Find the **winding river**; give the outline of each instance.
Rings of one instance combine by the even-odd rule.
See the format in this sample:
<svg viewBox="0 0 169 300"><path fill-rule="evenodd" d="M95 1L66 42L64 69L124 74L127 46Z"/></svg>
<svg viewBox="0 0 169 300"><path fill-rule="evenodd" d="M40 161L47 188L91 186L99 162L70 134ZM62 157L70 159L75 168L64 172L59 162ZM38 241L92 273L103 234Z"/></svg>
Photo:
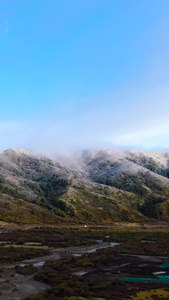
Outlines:
<svg viewBox="0 0 169 300"><path fill-rule="evenodd" d="M28 276L24 276L20 274L16 273L15 265L19 265L23 267L27 265L32 264L40 269L41 269L45 262L51 260L57 260L67 258L71 256L80 256L84 254L95 252L97 249L101 249L109 247L114 247L120 243L110 243L102 242L104 243L87 246L72 247L60 248L52 250L51 254L47 256L40 257L32 259L25 260L19 263L13 264L5 264L1 266L4 270L0 279L0 283L2 294L0 297L1 300L20 300L25 298L33 294L37 294L40 292L44 292L49 286L43 283L34 280L33 275Z"/></svg>

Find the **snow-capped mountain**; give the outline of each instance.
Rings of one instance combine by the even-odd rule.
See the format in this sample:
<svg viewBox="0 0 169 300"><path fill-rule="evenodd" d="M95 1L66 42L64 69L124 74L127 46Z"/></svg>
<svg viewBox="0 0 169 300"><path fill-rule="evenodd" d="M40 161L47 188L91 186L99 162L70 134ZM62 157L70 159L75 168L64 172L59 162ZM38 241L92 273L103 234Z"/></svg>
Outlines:
<svg viewBox="0 0 169 300"><path fill-rule="evenodd" d="M169 154L135 150L131 151L122 151L107 149L101 149L87 150L83 151L76 156L61 158L53 160L23 148L14 148L0 152L0 193L12 196L16 199L20 198L30 202L39 207L49 210L54 214L62 218L81 220L87 220L93 222L102 222L123 220L130 221L139 221L143 220L147 217L151 217L159 219L168 220L169 202Z"/></svg>

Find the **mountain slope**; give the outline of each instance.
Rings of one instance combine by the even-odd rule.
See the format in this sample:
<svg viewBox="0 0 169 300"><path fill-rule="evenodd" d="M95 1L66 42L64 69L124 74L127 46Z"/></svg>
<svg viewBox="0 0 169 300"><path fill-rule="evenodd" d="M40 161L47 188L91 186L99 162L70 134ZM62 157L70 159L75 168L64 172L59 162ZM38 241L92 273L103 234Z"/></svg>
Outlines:
<svg viewBox="0 0 169 300"><path fill-rule="evenodd" d="M22 199L31 205L35 206L25 213L36 222L35 213L42 215L48 213L52 222L56 220L61 220L77 222L102 222L106 223L116 221L126 221L130 222L145 221L147 217L159 219L168 221L169 215L169 154L163 154L144 151L126 151L104 150L87 150L82 152L77 156L68 160L66 158L56 161L22 148L16 148L0 152L0 193L12 196L9 201L15 212L19 210L20 206L18 199ZM3 214L0 214L0 220L3 220ZM44 217L38 217L37 222ZM18 223L22 221L20 216ZM6 215L7 217L7 210L5 209Z"/></svg>
<svg viewBox="0 0 169 300"><path fill-rule="evenodd" d="M142 205L140 205L139 210L147 216L157 218L163 218L168 219L168 214L161 214L161 216L157 213L158 204L165 202L169 199L169 179L168 177L169 155L167 154L154 153L145 151L121 151L105 150L91 151L83 151L79 159L80 164L85 166L85 172L87 172L89 177L92 181L101 183L134 193L143 199Z"/></svg>
<svg viewBox="0 0 169 300"><path fill-rule="evenodd" d="M0 221L11 223L25 224L39 224L43 223L48 224L53 224L57 223L61 221L61 218L55 215L51 212L38 206L33 203L30 203L21 199L17 199L6 194L1 194L0 197Z"/></svg>

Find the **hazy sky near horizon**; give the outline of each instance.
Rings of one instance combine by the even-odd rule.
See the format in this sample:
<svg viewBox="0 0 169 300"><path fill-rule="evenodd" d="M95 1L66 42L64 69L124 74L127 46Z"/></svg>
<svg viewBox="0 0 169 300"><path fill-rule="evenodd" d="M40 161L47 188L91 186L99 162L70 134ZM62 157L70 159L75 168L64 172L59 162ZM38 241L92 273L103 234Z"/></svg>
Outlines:
<svg viewBox="0 0 169 300"><path fill-rule="evenodd" d="M45 154L65 153L71 151L94 147L129 148L162 151L169 151L169 5L169 1L165 0L50 0L0 0L0 108L0 150L15 147L25 147Z"/></svg>

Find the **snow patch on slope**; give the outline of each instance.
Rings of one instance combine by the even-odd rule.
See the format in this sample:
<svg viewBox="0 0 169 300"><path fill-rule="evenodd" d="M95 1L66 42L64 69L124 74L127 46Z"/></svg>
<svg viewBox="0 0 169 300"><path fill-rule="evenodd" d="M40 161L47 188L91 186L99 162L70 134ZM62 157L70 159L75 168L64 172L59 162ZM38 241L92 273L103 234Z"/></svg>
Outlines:
<svg viewBox="0 0 169 300"><path fill-rule="evenodd" d="M126 154L126 158L133 158L131 157L140 158L147 158L152 159L158 164L161 166L168 167L169 158L169 154L167 153L162 153L154 152L139 150L128 150L130 151L125 151Z"/></svg>

